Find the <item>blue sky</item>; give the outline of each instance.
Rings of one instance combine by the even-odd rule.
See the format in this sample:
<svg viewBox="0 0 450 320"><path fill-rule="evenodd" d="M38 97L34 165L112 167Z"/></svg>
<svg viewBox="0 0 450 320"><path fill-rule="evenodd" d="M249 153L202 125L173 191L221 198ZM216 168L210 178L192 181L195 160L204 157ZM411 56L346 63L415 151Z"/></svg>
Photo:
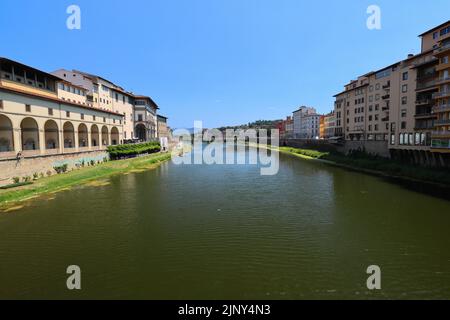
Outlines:
<svg viewBox="0 0 450 320"><path fill-rule="evenodd" d="M0 0L0 34L2 41L0 55L49 71L61 68L77 69L101 75L136 93L152 96L161 108L161 113L169 117L170 125L175 128L192 127L194 120L203 120L206 127L239 124L260 119L277 119L285 117L300 105L314 106L322 113L330 111L333 105L333 95L341 91L345 83L363 73L383 67L420 51L419 34L449 19L450 1L446 0L372 0L314 1L292 0L90 0L52 1ZM366 28L366 8L372 4L380 5L382 12L382 30L372 32ZM66 8L72 4L80 5L82 13L82 30L68 30L66 26Z"/></svg>

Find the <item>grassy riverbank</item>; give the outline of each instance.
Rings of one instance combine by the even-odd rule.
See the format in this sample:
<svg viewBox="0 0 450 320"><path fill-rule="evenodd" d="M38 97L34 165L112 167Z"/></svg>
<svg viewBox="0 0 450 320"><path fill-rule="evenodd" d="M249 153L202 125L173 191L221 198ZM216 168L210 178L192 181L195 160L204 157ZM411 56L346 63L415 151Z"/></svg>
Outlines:
<svg viewBox="0 0 450 320"><path fill-rule="evenodd" d="M0 190L0 208L8 207L12 204L46 194L53 193L70 188L77 185L89 183L109 177L113 175L134 172L138 172L150 169L171 158L171 153L163 154L159 153L137 158L117 161L112 161L100 164L94 167L87 167L77 170L71 171L67 173L44 178L37 180L31 185L21 187L7 190Z"/></svg>
<svg viewBox="0 0 450 320"><path fill-rule="evenodd" d="M321 160L333 165L339 166L364 172L377 175L388 176L423 181L425 182L450 186L450 171L447 169L439 169L410 165L360 152L356 152L352 154L348 155L338 153L320 152L322 151L285 147L280 147L280 152L298 156L302 158Z"/></svg>

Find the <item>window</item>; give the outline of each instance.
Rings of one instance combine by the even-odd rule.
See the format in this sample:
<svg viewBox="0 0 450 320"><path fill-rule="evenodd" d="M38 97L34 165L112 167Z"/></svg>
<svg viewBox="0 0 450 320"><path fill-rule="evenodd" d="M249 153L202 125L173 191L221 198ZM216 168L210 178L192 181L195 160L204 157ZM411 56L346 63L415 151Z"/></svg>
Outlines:
<svg viewBox="0 0 450 320"><path fill-rule="evenodd" d="M415 145L420 145L421 140L420 139L420 133L416 133L415 136Z"/></svg>
<svg viewBox="0 0 450 320"><path fill-rule="evenodd" d="M401 124L401 129L406 129L406 127L407 125L405 121L402 121Z"/></svg>
<svg viewBox="0 0 450 320"><path fill-rule="evenodd" d="M52 116L53 114L53 109L52 108L48 108L48 115Z"/></svg>
<svg viewBox="0 0 450 320"><path fill-rule="evenodd" d="M391 134L391 145L394 145L395 143L395 134Z"/></svg>
<svg viewBox="0 0 450 320"><path fill-rule="evenodd" d="M404 135L402 132L399 136L399 144L402 145L404 144Z"/></svg>
<svg viewBox="0 0 450 320"><path fill-rule="evenodd" d="M406 105L407 103L407 97L405 96L406 97L402 97L402 105Z"/></svg>
<svg viewBox="0 0 450 320"><path fill-rule="evenodd" d="M4 100L0 100L0 109L3 109L4 108L3 101Z"/></svg>
<svg viewBox="0 0 450 320"><path fill-rule="evenodd" d="M407 110L406 109L402 109L401 112L401 117L404 118L407 116Z"/></svg>
<svg viewBox="0 0 450 320"><path fill-rule="evenodd" d="M372 84L369 88L369 91L372 92L373 92L373 91L374 88Z"/></svg>
<svg viewBox="0 0 450 320"><path fill-rule="evenodd" d="M377 123L375 126L375 131L378 131L379 129L379 127Z"/></svg>
<svg viewBox="0 0 450 320"><path fill-rule="evenodd" d="M449 62L449 58L450 57L446 56L442 58L441 61L442 64L447 64Z"/></svg>
<svg viewBox="0 0 450 320"><path fill-rule="evenodd" d="M380 99L380 94L376 94L375 99L377 101L381 100Z"/></svg>
<svg viewBox="0 0 450 320"><path fill-rule="evenodd" d="M85 118L83 113L81 113L81 120L84 120Z"/></svg>
<svg viewBox="0 0 450 320"><path fill-rule="evenodd" d="M28 104L26 104L25 107L25 111L27 112L31 112L31 106Z"/></svg>
<svg viewBox="0 0 450 320"><path fill-rule="evenodd" d="M373 120L373 116L371 114L369 117L369 121L372 121Z"/></svg>
<svg viewBox="0 0 450 320"><path fill-rule="evenodd" d="M408 84L407 86L406 84L402 86L402 92L405 93L408 91Z"/></svg>
<svg viewBox="0 0 450 320"><path fill-rule="evenodd" d="M66 111L66 117L69 118L70 116L70 112L68 111Z"/></svg>
<svg viewBox="0 0 450 320"><path fill-rule="evenodd" d="M379 104L376 104L375 107L375 111L378 111L379 109Z"/></svg>
<svg viewBox="0 0 450 320"><path fill-rule="evenodd" d="M104 116L103 118L103 122L106 122L106 118Z"/></svg>
<svg viewBox="0 0 450 320"><path fill-rule="evenodd" d="M402 76L402 78L404 81L408 80L408 72L404 72Z"/></svg>
<svg viewBox="0 0 450 320"><path fill-rule="evenodd" d="M440 32L440 36L443 36L449 33L450 33L450 26L448 27L447 27L441 30Z"/></svg>
<svg viewBox="0 0 450 320"><path fill-rule="evenodd" d="M433 39L435 40L439 37L439 33L438 32L434 32L433 35Z"/></svg>
<svg viewBox="0 0 450 320"><path fill-rule="evenodd" d="M119 97L117 93L115 93L115 98L117 103L119 98Z"/></svg>
<svg viewBox="0 0 450 320"><path fill-rule="evenodd" d="M142 115L138 115L138 120L139 122L143 121L143 119Z"/></svg>
<svg viewBox="0 0 450 320"><path fill-rule="evenodd" d="M376 90L379 90L380 89L380 85L378 82L375 87Z"/></svg>

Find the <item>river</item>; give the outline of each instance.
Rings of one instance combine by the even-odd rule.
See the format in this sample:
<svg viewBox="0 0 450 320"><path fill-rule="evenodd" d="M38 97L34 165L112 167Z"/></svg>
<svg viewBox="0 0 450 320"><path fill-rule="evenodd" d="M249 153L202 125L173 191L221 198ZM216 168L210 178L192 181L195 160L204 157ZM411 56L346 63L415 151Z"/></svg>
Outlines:
<svg viewBox="0 0 450 320"><path fill-rule="evenodd" d="M280 155L280 170L276 176L261 176L259 166L237 165L176 165L169 161L155 170L111 177L103 185L79 187L29 202L20 210L0 214L0 298L43 299L324 299L450 299L450 201L415 192L379 178L285 155ZM77 264L81 268L82 290L70 292L66 287L66 267ZM382 290L368 291L366 268L371 265L381 266Z"/></svg>

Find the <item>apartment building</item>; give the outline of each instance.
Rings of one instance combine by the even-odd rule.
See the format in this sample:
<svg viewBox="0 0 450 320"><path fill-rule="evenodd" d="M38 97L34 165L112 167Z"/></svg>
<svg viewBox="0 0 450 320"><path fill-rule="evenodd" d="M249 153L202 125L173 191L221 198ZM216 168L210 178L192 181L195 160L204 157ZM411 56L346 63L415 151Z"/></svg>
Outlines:
<svg viewBox="0 0 450 320"><path fill-rule="evenodd" d="M0 159L15 159L19 154L24 157L35 157L62 154L70 154L98 150L104 150L108 145L120 143L123 137L123 115L112 110L101 109L92 105L87 99L88 91L83 87L71 83L54 75L6 58L0 58Z"/></svg>
<svg viewBox="0 0 450 320"><path fill-rule="evenodd" d="M302 106L297 110L293 112L293 132L294 138L299 139L311 139L315 138L319 136L320 122L320 115L317 114L316 109L310 107Z"/></svg>
<svg viewBox="0 0 450 320"><path fill-rule="evenodd" d="M379 70L362 75L345 86L345 90L335 96L335 133L342 137L356 148L364 148L375 153L410 160L416 163L443 164L448 157L442 154L450 152L448 129L449 111L446 107L449 103L449 66L448 62L450 45L450 21L425 32L420 36L422 40L422 52L416 55L409 54L406 59Z"/></svg>
<svg viewBox="0 0 450 320"><path fill-rule="evenodd" d="M286 139L290 139L293 138L294 134L294 122L292 117L290 116L288 116L285 121L285 137Z"/></svg>
<svg viewBox="0 0 450 320"><path fill-rule="evenodd" d="M335 136L335 123L336 119L335 116L334 111L333 111L328 114L320 116L320 138L323 139L327 139L331 138Z"/></svg>

